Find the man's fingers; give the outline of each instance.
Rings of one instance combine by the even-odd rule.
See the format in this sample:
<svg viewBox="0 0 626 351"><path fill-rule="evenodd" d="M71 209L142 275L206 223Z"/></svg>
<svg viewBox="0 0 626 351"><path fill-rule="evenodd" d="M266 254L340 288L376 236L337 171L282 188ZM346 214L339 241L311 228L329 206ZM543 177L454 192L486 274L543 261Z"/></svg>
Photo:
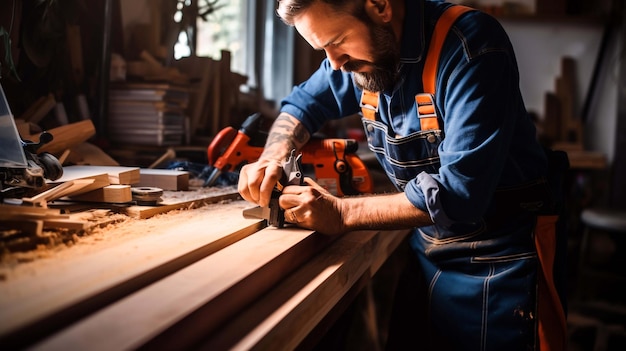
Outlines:
<svg viewBox="0 0 626 351"><path fill-rule="evenodd" d="M303 181L304 181L305 184L314 188L324 194L330 194L327 190L313 180L312 178L308 177L304 177Z"/></svg>
<svg viewBox="0 0 626 351"><path fill-rule="evenodd" d="M264 174L263 179L258 188L259 189L258 200L258 204L263 207L268 206L271 198L272 191L274 187L277 183L282 172L282 166L274 163L270 163L264 170Z"/></svg>
<svg viewBox="0 0 626 351"><path fill-rule="evenodd" d="M242 168L239 176L238 185L238 191L244 200L256 203L255 199L253 198L251 194L250 189L248 182L248 178L246 170L247 165L243 167Z"/></svg>

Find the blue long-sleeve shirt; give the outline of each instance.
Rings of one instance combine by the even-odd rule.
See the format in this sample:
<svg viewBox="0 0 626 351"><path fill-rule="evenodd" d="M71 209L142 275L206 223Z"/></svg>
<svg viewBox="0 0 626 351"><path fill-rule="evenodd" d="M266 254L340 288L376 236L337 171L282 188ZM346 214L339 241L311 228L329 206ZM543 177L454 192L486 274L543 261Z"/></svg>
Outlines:
<svg viewBox="0 0 626 351"><path fill-rule="evenodd" d="M547 162L542 149L536 139L536 130L526 111L519 88L519 75L513 48L504 30L493 17L478 11L472 11L461 16L450 29L441 52L437 75L435 101L439 114L443 121L443 140L437 147L440 166L434 169L416 167L407 179L394 179L393 173L387 172L414 206L430 213L433 221L446 227L458 222L470 223L478 220L490 210L492 195L496 189L519 184L544 176L547 171ZM437 1L413 1L407 0L401 45L401 71L400 78L392 91L381 92L379 104L379 124L386 135L382 143L396 143L419 136L421 132L416 110L415 95L423 92L422 71L434 25L438 17L449 4ZM359 113L361 92L353 82L352 74L332 69L328 60L324 60L318 70L305 82L297 86L282 102L281 110L298 118L311 133L319 130L326 121ZM395 167L402 168L411 161L390 153L388 149L370 142L370 148L375 151L380 162L387 169ZM424 152L409 149L408 154Z"/></svg>

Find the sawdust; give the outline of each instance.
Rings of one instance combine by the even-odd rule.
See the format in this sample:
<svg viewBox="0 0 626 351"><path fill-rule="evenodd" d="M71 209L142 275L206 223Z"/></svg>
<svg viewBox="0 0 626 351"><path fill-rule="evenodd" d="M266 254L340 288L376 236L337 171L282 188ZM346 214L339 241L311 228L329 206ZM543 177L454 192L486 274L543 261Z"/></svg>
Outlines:
<svg viewBox="0 0 626 351"><path fill-rule="evenodd" d="M197 204L181 209L176 209L144 219L133 218L123 214L110 211L100 210L92 216L100 217L101 225L96 225L88 230L44 230L41 235L36 238L23 238L24 242L23 248L13 242L11 251L6 245L0 248L0 281L6 281L17 275L29 272L43 266L81 255L87 255L113 246L120 245L141 236L146 236L158 230L162 230L196 218L208 216L209 212L234 201L226 200L215 204ZM196 188L189 191L167 192L167 201L189 201L207 197L207 195L216 195L229 194L236 190L232 187L213 187L209 188Z"/></svg>

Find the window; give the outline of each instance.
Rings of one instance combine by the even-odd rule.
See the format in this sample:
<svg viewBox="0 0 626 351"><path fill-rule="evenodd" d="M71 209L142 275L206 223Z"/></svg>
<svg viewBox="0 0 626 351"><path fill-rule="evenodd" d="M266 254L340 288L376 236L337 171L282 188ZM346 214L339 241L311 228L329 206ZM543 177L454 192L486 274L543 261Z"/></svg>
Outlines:
<svg viewBox="0 0 626 351"><path fill-rule="evenodd" d="M289 93L293 84L293 65L294 29L282 23L275 12L276 1L272 0L203 0L198 3L198 14L202 15L212 5L214 11L203 17L198 16L196 23L196 55L210 57L217 60L221 59L221 50L227 50L231 52L231 70L248 76L248 88L257 89L266 99L278 101ZM178 0L182 2L191 0Z"/></svg>

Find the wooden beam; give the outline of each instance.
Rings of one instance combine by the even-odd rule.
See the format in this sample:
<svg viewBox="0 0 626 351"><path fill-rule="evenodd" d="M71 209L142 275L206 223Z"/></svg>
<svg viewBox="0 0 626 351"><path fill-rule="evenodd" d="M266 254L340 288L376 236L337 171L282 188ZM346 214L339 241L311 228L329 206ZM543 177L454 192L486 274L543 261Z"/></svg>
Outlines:
<svg viewBox="0 0 626 351"><path fill-rule="evenodd" d="M75 165L73 166L68 166L63 168L64 174L62 178L56 181L61 182L67 179L75 179L88 177L94 174L107 174L109 179L109 184L122 184L133 185L138 183L140 179L140 167L110 166L86 165Z"/></svg>
<svg viewBox="0 0 626 351"><path fill-rule="evenodd" d="M164 190L183 191L189 189L189 172L165 169L148 169L142 168L140 171L140 180L137 186L157 187Z"/></svg>
<svg viewBox="0 0 626 351"><path fill-rule="evenodd" d="M259 299L251 306L231 320L216 333L206 338L200 349L227 349L294 350L307 336L355 286L361 288L359 281L363 279L369 280L408 234L408 231L372 232L350 232L340 238L321 255L317 256Z"/></svg>
<svg viewBox="0 0 626 351"><path fill-rule="evenodd" d="M147 229L144 223L137 224L138 231L143 230L144 235L132 240L120 240L114 245L86 256L82 255L17 277L10 281L0 280L0 344L10 348L20 349L80 318L172 274L237 242L263 228L263 221L244 219L240 212L250 205L243 201L226 205L219 204L204 208L212 214L207 226L207 217L198 217L193 220L182 220L173 226ZM205 277L223 274L223 267L213 266L204 271ZM132 223L121 227L122 231L132 230Z"/></svg>

